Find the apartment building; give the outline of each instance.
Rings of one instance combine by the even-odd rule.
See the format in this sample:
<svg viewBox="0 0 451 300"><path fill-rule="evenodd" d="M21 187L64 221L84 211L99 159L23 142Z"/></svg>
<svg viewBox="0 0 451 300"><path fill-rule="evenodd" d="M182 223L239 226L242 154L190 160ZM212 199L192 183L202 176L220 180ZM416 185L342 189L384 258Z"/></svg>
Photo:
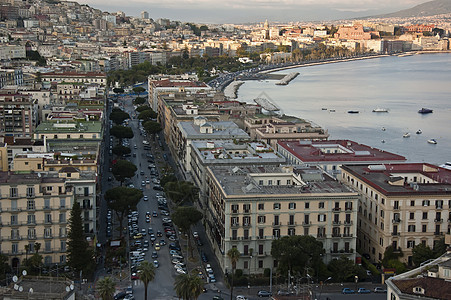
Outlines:
<svg viewBox="0 0 451 300"><path fill-rule="evenodd" d="M446 169L425 163L407 163L405 164L356 165L342 165L341 181L358 191L361 196L358 208L358 246L364 253L368 253L373 261L381 261L386 247L392 245L395 250L402 250L403 254L402 261L412 265L412 250L414 246L423 243L432 248L435 241L443 238L444 233L449 232L451 227L451 170Z"/></svg>
<svg viewBox="0 0 451 300"><path fill-rule="evenodd" d="M34 139L42 139L46 138L48 140L71 140L75 139L82 140L92 140L97 141L100 143L103 137L102 123L99 121L78 122L74 121L74 122L69 121L67 122L43 122L35 129L34 134Z"/></svg>
<svg viewBox="0 0 451 300"><path fill-rule="evenodd" d="M324 261L327 262L343 255L355 260L358 193L316 168L303 168L264 166L255 165L253 166L211 166L207 168L207 196L206 231L223 271L232 269L226 253L234 246L242 253L236 267L245 270L245 273L262 273L265 268L277 267L277 262L271 257L271 245L273 240L287 235L312 235L322 242L325 250Z"/></svg>
<svg viewBox="0 0 451 300"><path fill-rule="evenodd" d="M61 178L56 174L33 173L23 174L16 174L8 172L0 172L0 203L1 207L0 214L2 226L0 230L1 236L1 253L8 256L9 262L13 268L17 268L26 256L25 245L29 245L31 254L34 250L34 243L41 243L40 252L44 259L45 264L66 262L66 252L67 224L74 199L73 188L68 185L65 178Z"/></svg>
<svg viewBox="0 0 451 300"><path fill-rule="evenodd" d="M59 73L53 72L43 73L41 76L43 82L52 83L50 82L64 83L62 82L69 83L73 83L98 84L101 86L106 86L107 77L106 73L94 72L63 72Z"/></svg>
<svg viewBox="0 0 451 300"><path fill-rule="evenodd" d="M320 127L313 124L312 123L302 119L290 116L261 115L248 116L244 121L245 130L249 133L252 139L256 139L263 140L273 148L277 148L277 142L280 140L290 141L305 140L326 140L329 136L328 132Z"/></svg>
<svg viewBox="0 0 451 300"><path fill-rule="evenodd" d="M286 158L289 164L300 165L306 164L312 166L318 166L326 172L335 177L339 176L341 171L340 166L346 164L367 164L372 163L376 164L405 162L406 158L402 156L398 155L349 140L338 140L316 141L303 140L299 141L278 141L277 147L277 151Z"/></svg>
<svg viewBox="0 0 451 300"><path fill-rule="evenodd" d="M31 137L31 135L35 126L37 114L36 109L30 97L28 96L16 94L0 94L0 136L11 135L17 137Z"/></svg>

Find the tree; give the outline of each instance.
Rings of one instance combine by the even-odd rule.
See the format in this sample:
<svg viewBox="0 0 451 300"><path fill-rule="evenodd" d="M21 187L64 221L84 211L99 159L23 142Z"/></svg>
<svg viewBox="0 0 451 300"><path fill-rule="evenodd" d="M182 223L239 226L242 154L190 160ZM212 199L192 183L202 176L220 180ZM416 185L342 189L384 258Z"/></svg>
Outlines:
<svg viewBox="0 0 451 300"><path fill-rule="evenodd" d="M70 215L69 224L69 228L67 246L67 251L68 265L77 271L86 271L89 267L94 265L93 254L89 247L88 243L84 235L83 228L83 221L81 216L82 212L80 205L77 201L75 201L72 208Z"/></svg>
<svg viewBox="0 0 451 300"><path fill-rule="evenodd" d="M28 259L28 254L30 250L30 245L29 244L25 244L24 248L26 253L26 259Z"/></svg>
<svg viewBox="0 0 451 300"><path fill-rule="evenodd" d="M133 91L137 94L138 94L139 97L140 93L142 93L146 91L145 88L141 87L137 87L133 88Z"/></svg>
<svg viewBox="0 0 451 300"><path fill-rule="evenodd" d="M184 181L172 181L174 182L169 182L164 185L164 190L167 196L178 205L188 202L194 203L198 198L198 189L192 182Z"/></svg>
<svg viewBox="0 0 451 300"><path fill-rule="evenodd" d="M142 97L136 97L134 101L134 104L137 105L141 105L145 103L146 101L146 99Z"/></svg>
<svg viewBox="0 0 451 300"><path fill-rule="evenodd" d="M43 258L42 255L38 254L39 253L35 253L29 258L24 260L23 264L26 266L30 275L35 275L39 274L39 271L43 264L42 262Z"/></svg>
<svg viewBox="0 0 451 300"><path fill-rule="evenodd" d="M155 112L149 107L150 108L139 113L138 118L144 121L148 121L152 119L156 119L157 117L157 113Z"/></svg>
<svg viewBox="0 0 451 300"><path fill-rule="evenodd" d="M137 112L141 112L151 109L148 105L140 105L142 106L138 106L136 109Z"/></svg>
<svg viewBox="0 0 451 300"><path fill-rule="evenodd" d="M38 253L41 247L41 243L37 242L36 243L35 241L34 246L35 253Z"/></svg>
<svg viewBox="0 0 451 300"><path fill-rule="evenodd" d="M167 174L162 177L160 181L160 185L164 187L166 184L166 183L170 182L174 182L178 181L177 177L173 174Z"/></svg>
<svg viewBox="0 0 451 300"><path fill-rule="evenodd" d="M122 88L113 88L113 92L117 94L120 94L124 93L124 89Z"/></svg>
<svg viewBox="0 0 451 300"><path fill-rule="evenodd" d="M417 266L420 266L421 263L430 259L431 259L435 258L433 250L428 246L422 243L419 243L421 244L415 246L412 250L412 259L413 263Z"/></svg>
<svg viewBox="0 0 451 300"><path fill-rule="evenodd" d="M148 288L149 283L154 279L155 275L155 266L147 261L142 261L138 268L139 279L144 283L145 297L144 299L147 300Z"/></svg>
<svg viewBox="0 0 451 300"><path fill-rule="evenodd" d="M122 126L118 125L114 126L110 129L110 134L121 140L125 138L131 139L134 135L132 129L129 127Z"/></svg>
<svg viewBox="0 0 451 300"><path fill-rule="evenodd" d="M197 276L197 274L182 274L177 276L175 280L174 287L177 297L182 299L189 300L197 299L202 294L203 288L203 283L202 279Z"/></svg>
<svg viewBox="0 0 451 300"><path fill-rule="evenodd" d="M120 236L122 237L123 220L130 210L135 210L138 203L143 196L142 191L134 188L120 187L116 187L106 191L105 195L105 199L109 208L113 209L116 213L118 217L120 224Z"/></svg>
<svg viewBox="0 0 451 300"><path fill-rule="evenodd" d="M112 170L112 172L116 180L120 181L122 186L122 184L127 178L131 178L136 175L135 174L137 170L137 167L132 163L126 160L117 160L117 162L113 165Z"/></svg>
<svg viewBox="0 0 451 300"><path fill-rule="evenodd" d="M124 121L125 120L130 118L129 114L125 112L118 108L113 108L111 113L110 114L110 120L112 120L115 124L119 125L123 123Z"/></svg>
<svg viewBox="0 0 451 300"><path fill-rule="evenodd" d="M152 121L147 121L143 123L143 125L144 129L150 134L155 134L161 131L162 129L160 123Z"/></svg>
<svg viewBox="0 0 451 300"><path fill-rule="evenodd" d="M228 250L227 255L231 262L232 266L232 270L231 289L230 300L234 299L233 298L234 277L235 270L236 268L236 264L239 259L241 254L240 253L237 248L230 248L232 249Z"/></svg>
<svg viewBox="0 0 451 300"><path fill-rule="evenodd" d="M121 156L132 153L131 152L131 149L128 147L120 145L116 145L112 150L113 153L118 156Z"/></svg>
<svg viewBox="0 0 451 300"><path fill-rule="evenodd" d="M401 257L403 256L403 251L402 253L401 249L394 249L392 245L391 245L387 247L386 247L382 261L382 265L386 267L388 267L387 265L388 261L393 260L397 260Z"/></svg>
<svg viewBox="0 0 451 300"><path fill-rule="evenodd" d="M105 277L97 281L96 288L97 293L98 293L102 300L113 300L114 293L116 289L116 285L114 280L110 277Z"/></svg>
<svg viewBox="0 0 451 300"><path fill-rule="evenodd" d="M360 278L366 277L366 273L361 266L356 265L355 263L344 256L343 256L338 259L334 259L329 263L328 268L336 282L342 282L353 281L356 274Z"/></svg>
<svg viewBox="0 0 451 300"><path fill-rule="evenodd" d="M445 239L444 237L439 240L434 241L433 251L434 253L434 257L438 257L442 255L447 252L447 247L445 243Z"/></svg>
<svg viewBox="0 0 451 300"><path fill-rule="evenodd" d="M0 279L4 279L6 273L10 272L10 267L8 264L9 258L5 255L0 253Z"/></svg>
<svg viewBox="0 0 451 300"><path fill-rule="evenodd" d="M188 245L190 252L192 258L193 256L193 250L190 243L191 239L190 229L192 225L196 224L198 222L203 218L203 214L194 207L192 206L184 206L176 208L176 210L172 215L172 219L174 223L178 226L183 233L187 234L188 238Z"/></svg>
<svg viewBox="0 0 451 300"><path fill-rule="evenodd" d="M273 257L279 261L278 270L280 274L285 274L289 271L293 274L300 273L298 274L303 274L306 267L311 267L315 270L317 270L321 262L321 256L324 252L323 246L321 242L317 241L314 237L308 235L306 236L285 236L272 242L271 253Z"/></svg>

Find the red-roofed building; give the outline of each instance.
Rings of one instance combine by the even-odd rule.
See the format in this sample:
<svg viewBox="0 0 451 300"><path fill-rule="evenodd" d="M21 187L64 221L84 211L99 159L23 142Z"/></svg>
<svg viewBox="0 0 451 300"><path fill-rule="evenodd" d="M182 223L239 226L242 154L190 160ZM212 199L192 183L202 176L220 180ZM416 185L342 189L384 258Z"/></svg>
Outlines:
<svg viewBox="0 0 451 300"><path fill-rule="evenodd" d="M343 165L340 180L344 183L358 191L361 196L358 213L358 238L357 245L364 253L368 253L373 261L381 261L385 250L388 246L392 246L395 251L402 251L404 255L400 259L410 265L412 264L412 249L421 243L433 248L435 242L443 238L444 234L450 232L451 224L451 170L425 163L407 163L405 164L354 165Z"/></svg>
<svg viewBox="0 0 451 300"><path fill-rule="evenodd" d="M287 158L287 162L291 164L300 165L306 164L318 166L333 176L340 174L340 166L344 164L364 164L373 163L378 164L395 162L396 163L403 162L407 159L402 156L348 140L328 140L326 141L279 141L277 145L278 152Z"/></svg>

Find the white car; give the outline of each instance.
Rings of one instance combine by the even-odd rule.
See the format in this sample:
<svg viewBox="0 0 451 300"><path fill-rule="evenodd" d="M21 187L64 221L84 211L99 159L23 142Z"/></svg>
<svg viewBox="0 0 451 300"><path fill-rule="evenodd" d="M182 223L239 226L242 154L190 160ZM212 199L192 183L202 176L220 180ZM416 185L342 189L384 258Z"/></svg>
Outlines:
<svg viewBox="0 0 451 300"><path fill-rule="evenodd" d="M237 295L236 298L236 300L247 300L249 299L244 296L242 295Z"/></svg>

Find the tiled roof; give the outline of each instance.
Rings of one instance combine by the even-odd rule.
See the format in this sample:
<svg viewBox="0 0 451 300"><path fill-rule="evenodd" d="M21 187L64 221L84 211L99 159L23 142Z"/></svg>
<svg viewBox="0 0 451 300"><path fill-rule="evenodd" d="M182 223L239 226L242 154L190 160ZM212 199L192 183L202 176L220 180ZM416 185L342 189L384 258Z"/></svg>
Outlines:
<svg viewBox="0 0 451 300"><path fill-rule="evenodd" d="M397 280L393 280L393 282L398 288L401 292L406 294L422 296L436 299L440 299L449 300L451 296L451 282L446 281L442 279L430 277L423 277L421 278L405 279ZM414 292L414 287L420 287L424 290L424 294L419 294ZM421 297L418 298L421 299Z"/></svg>

